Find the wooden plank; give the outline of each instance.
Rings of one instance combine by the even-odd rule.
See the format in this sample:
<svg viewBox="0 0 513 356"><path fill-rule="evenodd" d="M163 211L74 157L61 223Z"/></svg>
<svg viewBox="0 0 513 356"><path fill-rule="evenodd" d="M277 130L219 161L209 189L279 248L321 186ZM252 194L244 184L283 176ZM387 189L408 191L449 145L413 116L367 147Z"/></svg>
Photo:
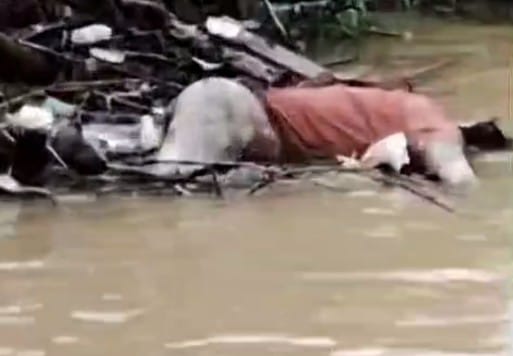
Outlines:
<svg viewBox="0 0 513 356"><path fill-rule="evenodd" d="M246 30L240 22L228 17L211 17L206 21L206 26L209 34L218 38L229 44L242 47L249 52L266 60L274 64L292 71L309 79L313 78L324 72L328 71L328 69L301 55L289 50L281 45L274 44L251 32Z"/></svg>

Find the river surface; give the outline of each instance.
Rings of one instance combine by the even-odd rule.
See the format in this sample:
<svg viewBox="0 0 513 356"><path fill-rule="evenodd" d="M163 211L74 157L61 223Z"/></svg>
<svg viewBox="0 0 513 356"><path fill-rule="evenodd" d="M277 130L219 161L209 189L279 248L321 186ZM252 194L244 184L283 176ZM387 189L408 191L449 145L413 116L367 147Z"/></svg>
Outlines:
<svg viewBox="0 0 513 356"><path fill-rule="evenodd" d="M471 196L454 198L457 211L455 215L399 190L378 188L360 179L344 179L338 192L312 185L273 188L254 198L236 194L224 200L196 198L179 200L170 198L104 197L96 201L72 199L54 209L43 203L2 203L0 213L0 356L87 355L145 355L257 356L270 355L352 356L451 355L512 355L513 328L510 321L513 223L511 155L495 154L481 158L477 164L481 185ZM513 27L482 26L424 20L410 27L414 39L380 38L371 39L362 53L361 64L340 70L364 70L374 64L382 71L411 68L441 58L456 58L456 63L436 72L419 88L438 97L457 120L476 120L496 115L504 119L500 124L512 134L510 90L513 43Z"/></svg>

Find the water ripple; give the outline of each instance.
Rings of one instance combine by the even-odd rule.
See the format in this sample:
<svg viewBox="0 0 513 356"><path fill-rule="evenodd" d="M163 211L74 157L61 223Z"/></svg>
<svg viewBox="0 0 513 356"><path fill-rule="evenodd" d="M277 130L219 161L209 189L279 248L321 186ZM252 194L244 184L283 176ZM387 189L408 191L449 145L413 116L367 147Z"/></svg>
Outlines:
<svg viewBox="0 0 513 356"><path fill-rule="evenodd" d="M18 350L16 354L16 356L44 356L46 355L46 351L42 350Z"/></svg>
<svg viewBox="0 0 513 356"><path fill-rule="evenodd" d="M44 267L44 262L40 260L34 260L32 261L12 261L0 262L0 271L26 270L40 269Z"/></svg>
<svg viewBox="0 0 513 356"><path fill-rule="evenodd" d="M470 356L468 355L477 356L506 356L506 353L465 353L437 350L416 350L383 348L361 348L363 349L343 350L337 350L331 353L330 356Z"/></svg>
<svg viewBox="0 0 513 356"><path fill-rule="evenodd" d="M60 335L62 336L57 336L52 338L52 342L55 344L64 345L77 343L79 340L79 338L74 336Z"/></svg>
<svg viewBox="0 0 513 356"><path fill-rule="evenodd" d="M365 235L372 238L380 238L387 239L398 238L400 234L399 230L395 226L389 225L382 225L377 227L370 230L364 232Z"/></svg>
<svg viewBox="0 0 513 356"><path fill-rule="evenodd" d="M354 197L373 197L378 195L378 192L374 190L356 190L358 191L353 191L346 193L347 196Z"/></svg>
<svg viewBox="0 0 513 356"><path fill-rule="evenodd" d="M307 272L300 275L301 280L320 282L374 282L378 281L414 283L441 284L451 282L457 282L480 283L485 284L503 281L504 277L498 274L483 270L475 269L436 269L422 270L406 270L373 272Z"/></svg>
<svg viewBox="0 0 513 356"><path fill-rule="evenodd" d="M43 356L47 355L45 350L31 349L23 349L17 350L13 348L5 347L0 347L0 356Z"/></svg>
<svg viewBox="0 0 513 356"><path fill-rule="evenodd" d="M509 321L508 315L493 315L471 316L467 316L451 318L436 318L425 316L421 316L414 318L396 321L395 325L401 327L442 327L447 326L470 325L495 324L505 323Z"/></svg>
<svg viewBox="0 0 513 356"><path fill-rule="evenodd" d="M123 296L119 294L103 294L102 296L102 300L107 301L119 301L123 300Z"/></svg>
<svg viewBox="0 0 513 356"><path fill-rule="evenodd" d="M40 309L44 306L41 304L34 304L30 305L14 305L0 306L0 315L20 314L28 312L32 312Z"/></svg>
<svg viewBox="0 0 513 356"><path fill-rule="evenodd" d="M375 207L367 207L362 210L363 213L368 215L372 215L391 216L398 215L398 212L394 210L390 209L381 208Z"/></svg>
<svg viewBox="0 0 513 356"><path fill-rule="evenodd" d="M33 324L35 323L35 319L34 317L26 316L12 316L2 315L4 316L0 316L0 325L28 325Z"/></svg>
<svg viewBox="0 0 513 356"><path fill-rule="evenodd" d="M143 314L144 311L141 309L130 309L132 310L120 311L107 311L103 312L91 310L92 311L80 310L71 312L71 318L82 321L103 323L110 324L119 324L124 323L139 316Z"/></svg>
<svg viewBox="0 0 513 356"><path fill-rule="evenodd" d="M336 346L337 343L333 339L325 337L292 337L285 335L220 335L201 339L187 340L178 342L168 343L164 346L169 349L182 349L202 347L212 344L282 344L299 347L320 348L330 348Z"/></svg>

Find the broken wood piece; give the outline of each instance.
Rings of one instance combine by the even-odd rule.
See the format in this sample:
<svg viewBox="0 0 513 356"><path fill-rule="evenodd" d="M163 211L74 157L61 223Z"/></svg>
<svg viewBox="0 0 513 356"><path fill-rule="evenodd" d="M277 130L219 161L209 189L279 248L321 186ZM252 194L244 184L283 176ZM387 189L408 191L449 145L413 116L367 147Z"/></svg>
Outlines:
<svg viewBox="0 0 513 356"><path fill-rule="evenodd" d="M253 54L302 76L306 78L313 78L326 71L327 69L305 57L291 51L282 46L276 44L272 44L263 38L245 29L241 23L233 19L225 17L209 17L205 24L207 29L210 34L232 45L241 46Z"/></svg>
<svg viewBox="0 0 513 356"><path fill-rule="evenodd" d="M435 194L433 191L429 190L425 187L420 186L418 181L408 179L408 177L399 175L390 175L382 174L379 176L374 176L370 177L372 180L396 187L411 193L412 194L431 204L432 204L448 212L452 213L456 212L455 208Z"/></svg>
<svg viewBox="0 0 513 356"><path fill-rule="evenodd" d="M355 62L359 59L359 54L360 53L356 52L354 54L341 58L334 60L322 63L323 67L330 68L338 66L344 65Z"/></svg>
<svg viewBox="0 0 513 356"><path fill-rule="evenodd" d="M270 0L263 0L265 7L275 26L278 30L282 38L285 42L289 42L290 41L290 37L285 27L277 15Z"/></svg>
<svg viewBox="0 0 513 356"><path fill-rule="evenodd" d="M224 55L229 65L236 70L253 78L263 81L267 84L270 85L276 82L283 73L283 70L278 69L277 67L265 62L258 58L250 55L244 51L237 50L228 47L224 49Z"/></svg>
<svg viewBox="0 0 513 356"><path fill-rule="evenodd" d="M364 31L370 34L374 34L389 37L398 37L402 38L406 40L411 40L413 36L411 32L407 31L403 32L396 31L383 29L373 26L372 26Z"/></svg>
<svg viewBox="0 0 513 356"><path fill-rule="evenodd" d="M431 64L418 68L407 73L401 76L406 79L411 80L419 79L424 76L431 74L436 71L446 67L457 62L454 58L443 58Z"/></svg>

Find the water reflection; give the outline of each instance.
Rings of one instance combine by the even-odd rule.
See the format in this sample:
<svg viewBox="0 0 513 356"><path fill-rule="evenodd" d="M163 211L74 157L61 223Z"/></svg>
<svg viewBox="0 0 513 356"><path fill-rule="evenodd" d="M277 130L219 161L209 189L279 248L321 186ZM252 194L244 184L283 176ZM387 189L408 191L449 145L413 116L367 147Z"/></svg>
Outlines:
<svg viewBox="0 0 513 356"><path fill-rule="evenodd" d="M41 209L49 208L44 204L35 203L31 204L17 203L8 203L2 207L0 215L0 271L7 270L37 269L43 267L43 259L52 251L52 231L54 223L51 220L52 213L50 209L50 218L41 214Z"/></svg>

